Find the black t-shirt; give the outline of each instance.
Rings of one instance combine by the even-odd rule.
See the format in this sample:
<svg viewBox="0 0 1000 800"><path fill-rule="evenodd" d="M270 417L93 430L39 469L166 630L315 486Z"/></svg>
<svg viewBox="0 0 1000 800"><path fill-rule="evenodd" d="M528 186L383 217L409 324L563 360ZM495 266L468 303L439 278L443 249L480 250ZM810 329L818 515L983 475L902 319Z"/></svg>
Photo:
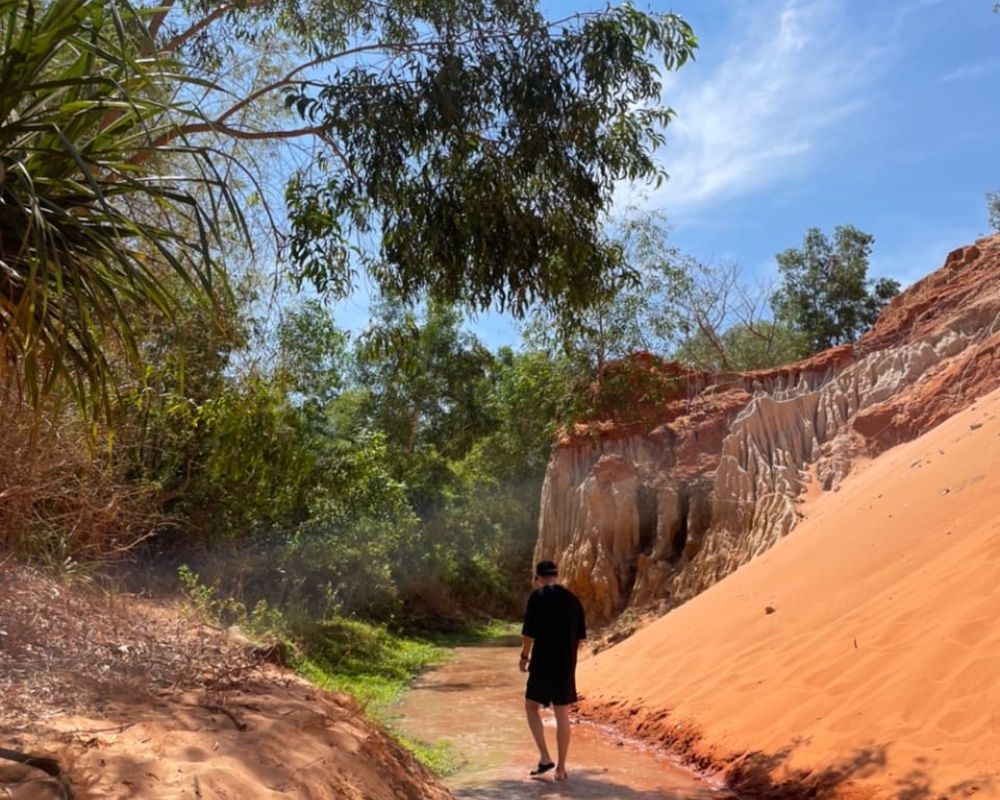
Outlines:
<svg viewBox="0 0 1000 800"><path fill-rule="evenodd" d="M575 670L578 642L586 638L586 628L583 607L575 595L567 589L557 584L549 584L541 587L532 592L529 598L521 634L533 639L530 668L532 672L543 671L555 674L570 674Z"/></svg>

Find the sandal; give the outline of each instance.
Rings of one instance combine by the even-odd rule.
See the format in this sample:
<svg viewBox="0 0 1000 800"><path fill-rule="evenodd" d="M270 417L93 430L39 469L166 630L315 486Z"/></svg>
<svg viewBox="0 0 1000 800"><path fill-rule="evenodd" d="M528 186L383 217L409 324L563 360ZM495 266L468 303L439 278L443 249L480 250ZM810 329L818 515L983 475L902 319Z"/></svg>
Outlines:
<svg viewBox="0 0 1000 800"><path fill-rule="evenodd" d="M544 763L540 761L536 769L533 769L528 773L532 776L539 776L555 768L555 763L553 762Z"/></svg>

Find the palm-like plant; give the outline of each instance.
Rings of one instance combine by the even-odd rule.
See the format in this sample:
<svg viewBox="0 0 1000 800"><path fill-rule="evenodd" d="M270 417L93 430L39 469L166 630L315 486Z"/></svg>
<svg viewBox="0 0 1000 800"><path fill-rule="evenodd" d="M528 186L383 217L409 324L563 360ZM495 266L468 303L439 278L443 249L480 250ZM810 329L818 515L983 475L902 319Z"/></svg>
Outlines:
<svg viewBox="0 0 1000 800"><path fill-rule="evenodd" d="M147 12L120 0L0 0L0 360L0 376L17 378L36 402L61 383L67 384L83 407L94 412L109 398L111 351L138 357L131 315L151 304L169 311L173 301L171 272L208 300L228 290L220 265L221 217L242 226L239 210L215 166L215 151L179 140L175 132L198 111L182 99L192 96L195 81L173 62L154 51L145 22ZM166 164L188 174L161 175Z"/></svg>

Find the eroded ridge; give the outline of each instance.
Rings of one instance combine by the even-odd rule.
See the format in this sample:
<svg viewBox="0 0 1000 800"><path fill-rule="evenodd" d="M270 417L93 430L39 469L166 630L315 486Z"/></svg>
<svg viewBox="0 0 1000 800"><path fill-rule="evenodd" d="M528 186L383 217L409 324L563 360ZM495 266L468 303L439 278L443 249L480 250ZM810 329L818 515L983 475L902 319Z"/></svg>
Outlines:
<svg viewBox="0 0 1000 800"><path fill-rule="evenodd" d="M813 481L824 490L835 490L855 461L916 437L1000 384L1000 235L951 252L942 268L908 289L887 306L876 325L857 344L837 347L791 365L766 371L712 375L691 372L641 353L630 359L630 368L673 375L675 391L635 420L593 420L565 434L554 450L543 485L536 559L550 558L559 561L568 584L582 599L594 623L608 622L625 608L656 605L663 611L694 596L767 549L796 526L802 494Z"/></svg>

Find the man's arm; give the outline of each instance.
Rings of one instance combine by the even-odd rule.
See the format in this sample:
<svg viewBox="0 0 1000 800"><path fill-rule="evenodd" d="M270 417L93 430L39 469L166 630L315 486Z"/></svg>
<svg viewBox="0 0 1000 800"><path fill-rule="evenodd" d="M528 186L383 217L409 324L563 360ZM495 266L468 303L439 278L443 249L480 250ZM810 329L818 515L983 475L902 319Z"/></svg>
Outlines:
<svg viewBox="0 0 1000 800"><path fill-rule="evenodd" d="M530 658L530 655L534 640L532 637L522 635L522 641L521 652L519 660L519 667L521 672L527 672Z"/></svg>
<svg viewBox="0 0 1000 800"><path fill-rule="evenodd" d="M521 672L527 672L530 656L534 641L534 637L537 632L537 595L533 592L529 597L522 627L522 644L519 662L519 667Z"/></svg>
<svg viewBox="0 0 1000 800"><path fill-rule="evenodd" d="M572 621L573 629L573 634L575 641L575 654L578 655L582 643L587 637L587 632L585 614L583 607L578 598L574 597L575 602L574 617Z"/></svg>

